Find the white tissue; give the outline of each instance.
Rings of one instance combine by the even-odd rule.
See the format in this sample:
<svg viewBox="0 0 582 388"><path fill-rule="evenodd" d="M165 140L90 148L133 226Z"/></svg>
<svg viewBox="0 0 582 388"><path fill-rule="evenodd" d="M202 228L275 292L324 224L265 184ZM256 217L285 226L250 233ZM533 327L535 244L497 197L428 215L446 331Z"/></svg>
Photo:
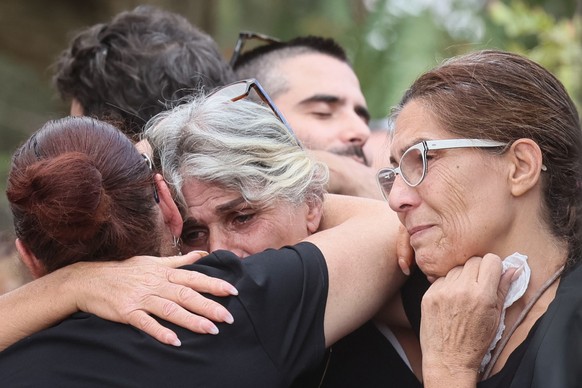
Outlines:
<svg viewBox="0 0 582 388"><path fill-rule="evenodd" d="M507 257L502 263L504 274L508 268L521 268L521 272L515 280L511 284L504 303L503 309L501 314L500 321L495 338L490 345L481 363L480 372L483 372L485 368L491 359L491 352L495 347L498 341L500 340L505 329L505 315L506 309L510 307L513 303L523 296L529 284L531 272L529 265L527 263L527 256L521 254L517 252Z"/></svg>

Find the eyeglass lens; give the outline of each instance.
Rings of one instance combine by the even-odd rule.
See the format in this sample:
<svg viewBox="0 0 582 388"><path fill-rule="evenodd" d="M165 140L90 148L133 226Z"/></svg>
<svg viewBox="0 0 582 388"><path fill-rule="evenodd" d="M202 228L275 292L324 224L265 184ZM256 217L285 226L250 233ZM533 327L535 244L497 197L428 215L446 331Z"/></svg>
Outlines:
<svg viewBox="0 0 582 388"><path fill-rule="evenodd" d="M400 174L407 184L414 186L418 185L422 180L426 168L425 164L424 149L423 144L419 144L407 150L402 156L399 167L394 169L390 168L386 168L379 171L377 179L382 191L383 196L387 199L395 181L397 174Z"/></svg>
<svg viewBox="0 0 582 388"><path fill-rule="evenodd" d="M394 183L396 176L396 172L392 169L386 168L379 171L377 178L379 184L383 195L386 201Z"/></svg>
<svg viewBox="0 0 582 388"><path fill-rule="evenodd" d="M403 179L411 186L415 186L419 184L425 172L425 167L424 146L421 150L422 143L418 147L414 147L407 150L403 155L400 162L400 168Z"/></svg>
<svg viewBox="0 0 582 388"><path fill-rule="evenodd" d="M233 101L237 101L247 96L249 87L247 82L242 81L240 82L234 83L217 90L217 91L211 94L227 98Z"/></svg>
<svg viewBox="0 0 582 388"><path fill-rule="evenodd" d="M227 98L234 102L246 98L253 102L257 103L269 108L273 113L287 128L289 132L296 140L302 148L301 144L289 124L273 102L270 99L257 81L253 79L236 82L219 89L211 93L211 95L215 95Z"/></svg>

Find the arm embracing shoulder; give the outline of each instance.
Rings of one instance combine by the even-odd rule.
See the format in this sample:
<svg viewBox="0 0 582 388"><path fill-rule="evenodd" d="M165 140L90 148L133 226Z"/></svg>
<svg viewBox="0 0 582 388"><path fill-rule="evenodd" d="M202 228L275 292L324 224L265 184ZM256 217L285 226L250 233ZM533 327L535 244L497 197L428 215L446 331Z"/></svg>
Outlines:
<svg viewBox="0 0 582 388"><path fill-rule="evenodd" d="M386 202L361 198L329 195L325 200L322 231L305 239L318 246L325 258L329 275L329 289L324 321L326 344L328 346L355 329L373 316L386 300L397 293L405 279L397 264L396 246L399 224L399 220Z"/></svg>
<svg viewBox="0 0 582 388"><path fill-rule="evenodd" d="M204 297L195 290L221 296L237 294L235 288L223 280L212 278L197 272L176 268L196 261L201 256L196 251L183 256L165 257L138 256L124 261L100 262L80 262L67 266L35 280L9 293L0 296L0 315L4 321L0 328L0 351L23 338L57 323L79 310L91 313L106 319L132 325L166 344L181 345L177 335L151 316L154 315L199 333L217 333L216 327L211 321L232 322L232 316L222 305Z"/></svg>

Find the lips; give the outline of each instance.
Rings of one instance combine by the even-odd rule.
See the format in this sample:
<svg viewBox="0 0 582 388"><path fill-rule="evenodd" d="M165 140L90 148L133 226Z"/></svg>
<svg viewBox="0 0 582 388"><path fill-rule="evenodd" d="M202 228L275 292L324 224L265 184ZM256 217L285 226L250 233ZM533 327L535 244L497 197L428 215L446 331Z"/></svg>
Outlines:
<svg viewBox="0 0 582 388"><path fill-rule="evenodd" d="M419 248L420 240L434 225L435 224L423 224L425 225L420 225L409 228L407 228L408 232L410 236L410 243L413 248Z"/></svg>
<svg viewBox="0 0 582 388"><path fill-rule="evenodd" d="M420 226L416 226L412 228L407 228L409 235L412 237L416 234L428 229L434 225L422 225Z"/></svg>

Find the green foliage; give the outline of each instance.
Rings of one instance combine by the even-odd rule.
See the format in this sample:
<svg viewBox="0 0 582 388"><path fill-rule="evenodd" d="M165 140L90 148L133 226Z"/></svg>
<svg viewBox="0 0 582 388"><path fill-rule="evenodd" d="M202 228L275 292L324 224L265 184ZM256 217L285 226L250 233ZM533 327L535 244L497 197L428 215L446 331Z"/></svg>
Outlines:
<svg viewBox="0 0 582 388"><path fill-rule="evenodd" d="M547 68L564 84L580 111L582 111L582 17L575 14L569 18L563 18L557 19L546 11L540 6L530 6L521 1L514 1L509 4L497 1L490 5L488 14L493 24L501 28L502 34L500 41L505 49L523 54Z"/></svg>

